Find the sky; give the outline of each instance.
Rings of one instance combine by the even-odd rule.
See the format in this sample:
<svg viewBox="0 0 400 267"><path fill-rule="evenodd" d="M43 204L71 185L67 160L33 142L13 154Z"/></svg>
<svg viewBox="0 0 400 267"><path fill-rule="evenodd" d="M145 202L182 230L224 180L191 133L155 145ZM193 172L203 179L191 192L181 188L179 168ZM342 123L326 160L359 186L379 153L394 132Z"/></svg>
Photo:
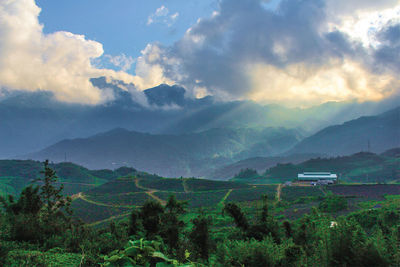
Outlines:
<svg viewBox="0 0 400 267"><path fill-rule="evenodd" d="M58 101L95 105L104 103L114 98L112 90L99 89L91 84L90 78L105 76L109 82L123 81L127 85L121 89L129 91L134 99L140 99L143 90L163 83L180 85L186 88L188 97L200 97L211 95L222 100L252 100L262 103L275 103L290 106L309 106L331 101L379 101L400 95L400 0L241 0L148 0L85 0L1 0L0 8L0 95L7 91L50 91Z"/></svg>

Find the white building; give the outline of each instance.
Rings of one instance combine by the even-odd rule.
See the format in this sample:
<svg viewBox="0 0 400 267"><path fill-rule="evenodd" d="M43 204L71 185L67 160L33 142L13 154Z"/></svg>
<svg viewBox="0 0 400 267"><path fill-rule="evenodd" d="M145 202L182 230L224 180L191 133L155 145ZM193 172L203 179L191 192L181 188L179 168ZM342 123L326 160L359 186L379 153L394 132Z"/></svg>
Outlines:
<svg viewBox="0 0 400 267"><path fill-rule="evenodd" d="M299 173L298 176L298 180L301 181L311 181L315 182L320 181L337 181L337 175L329 172L305 172L303 173Z"/></svg>

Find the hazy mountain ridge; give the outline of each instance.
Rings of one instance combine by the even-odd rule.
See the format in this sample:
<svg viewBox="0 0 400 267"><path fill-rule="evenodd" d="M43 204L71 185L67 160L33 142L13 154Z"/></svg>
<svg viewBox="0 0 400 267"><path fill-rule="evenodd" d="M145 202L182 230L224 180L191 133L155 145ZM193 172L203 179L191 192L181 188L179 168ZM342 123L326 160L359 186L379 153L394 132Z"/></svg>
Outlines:
<svg viewBox="0 0 400 267"><path fill-rule="evenodd" d="M251 128L233 129L212 129L204 132L178 135L157 135L135 132L119 128L111 131L95 135L91 137L69 140L64 140L38 152L23 157L42 160L47 158L57 162L63 161L66 154L68 160L92 169L101 168L114 168L122 165L133 166L138 169L168 177L191 176L202 176L213 168L252 156L263 156L280 154L294 146L302 137L298 131L284 128L273 128L255 129Z"/></svg>
<svg viewBox="0 0 400 267"><path fill-rule="evenodd" d="M209 175L206 177L217 179L228 179L233 177L237 174L242 170L247 168L256 170L259 173L264 173L267 169L276 165L280 163L291 163L295 164L300 163L305 161L323 155L313 154L294 154L289 156L267 157L258 157L248 158L222 167L215 170Z"/></svg>
<svg viewBox="0 0 400 267"><path fill-rule="evenodd" d="M300 131L304 130L303 135L333 124L340 123L364 115L372 115L391 107L397 102L393 99L377 103L371 102L361 103L340 103L332 102L309 108L288 108L277 105L264 105L250 101L243 101L221 102L211 96L199 99L187 97L184 87L163 85L145 90L141 99L136 99L127 91L121 88L129 86L118 81L108 83L104 78L92 79L93 84L101 89L114 91L115 99L95 106L64 103L54 100L52 94L47 92L25 93L13 93L5 94L0 100L0 158L8 158L36 151L64 139L73 138L87 137L119 127L135 131L162 134L179 134L204 131L214 128L277 127L296 128ZM141 103L147 101L147 106Z"/></svg>
<svg viewBox="0 0 400 267"><path fill-rule="evenodd" d="M330 126L303 140L292 149L289 153L317 153L326 154L334 156L339 155L347 155L361 151L370 151L380 153L391 148L400 146L400 107L398 107L376 116L361 117L357 119L346 122L341 125Z"/></svg>

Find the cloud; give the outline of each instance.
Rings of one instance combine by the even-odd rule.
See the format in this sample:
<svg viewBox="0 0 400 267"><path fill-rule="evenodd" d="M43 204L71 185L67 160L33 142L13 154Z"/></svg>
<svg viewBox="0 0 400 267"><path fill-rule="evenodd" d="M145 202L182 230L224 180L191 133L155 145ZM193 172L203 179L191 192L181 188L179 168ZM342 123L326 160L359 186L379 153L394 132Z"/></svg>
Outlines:
<svg viewBox="0 0 400 267"><path fill-rule="evenodd" d="M178 18L179 14L178 12L174 13L175 14L170 14L169 9L162 5L162 6L156 9L156 11L149 16L147 21L147 25L150 25L154 23L159 23L167 25L169 27L173 25Z"/></svg>
<svg viewBox="0 0 400 267"><path fill-rule="evenodd" d="M113 97L109 90L101 90L91 84L90 78L104 76L122 80L128 83L133 81L134 77L122 71L117 72L112 70L96 68L91 62L103 55L102 44L86 39L85 36L62 31L47 34L43 34L43 27L38 20L40 9L33 0L3 0L0 5L0 86L9 90L41 91L51 91L57 99L61 101L89 104L95 104L103 102Z"/></svg>
<svg viewBox="0 0 400 267"><path fill-rule="evenodd" d="M126 54L123 54L115 56L108 55L104 55L104 56L110 63L119 68L123 71L125 72L131 69L133 63L135 63L135 59L133 57L125 55Z"/></svg>
<svg viewBox="0 0 400 267"><path fill-rule="evenodd" d="M398 47L391 41L396 32L383 34L400 17L397 12L400 7L399 1L364 1L304 0L300 1L282 0L274 10L265 9L262 0L221 0L218 11L208 18L201 19L187 31L185 35L172 46L162 46L158 44L152 44L153 48L157 47L157 60L146 65L149 70L154 65L162 77L185 86L191 90L192 95L198 95L201 88L202 95L211 94L227 99L253 99L259 101L284 103L294 106L308 105L337 100L378 100L389 97L399 91L399 78L394 72L398 56Z"/></svg>

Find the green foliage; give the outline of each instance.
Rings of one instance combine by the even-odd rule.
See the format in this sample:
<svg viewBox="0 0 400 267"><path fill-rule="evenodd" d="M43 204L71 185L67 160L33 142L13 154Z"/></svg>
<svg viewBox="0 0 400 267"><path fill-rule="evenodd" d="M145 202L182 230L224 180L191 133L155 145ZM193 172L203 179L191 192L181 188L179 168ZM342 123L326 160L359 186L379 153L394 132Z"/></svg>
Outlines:
<svg viewBox="0 0 400 267"><path fill-rule="evenodd" d="M9 252L7 258L5 262L5 266L34 266L41 267L52 266L56 267L71 266L79 266L81 259L81 255L72 253L60 252L54 252L50 251L48 252L44 252L33 250L14 250Z"/></svg>
<svg viewBox="0 0 400 267"><path fill-rule="evenodd" d="M228 215L232 217L235 222L236 226L242 230L245 231L249 228L249 224L246 217L245 216L241 210L239 206L238 206L234 203L228 203L224 205L224 207L223 211L227 213L228 213Z"/></svg>
<svg viewBox="0 0 400 267"><path fill-rule="evenodd" d="M152 193L167 200L165 206L153 200L147 201L140 207L121 207L101 202L96 197L121 196L125 193L112 194L108 191L87 194L80 194L72 205L79 208L76 216L94 222L103 219L101 223L94 226L72 221L66 210L68 200L61 195L61 188L57 186L55 173L45 164L43 183L25 188L19 197L0 198L3 208L0 212L0 266L97 266L101 264L106 266L203 266L197 262L211 266L400 266L400 214L398 197L387 197L366 206L359 206L369 208L340 217L333 218L330 212L346 211L340 214L350 213L358 199L348 198L350 208L346 209L347 199L330 193L325 198L323 191L318 188L283 187L282 196L291 202L278 202L273 198L277 187L249 187L230 190L192 192L188 193L181 192L171 196L168 191ZM262 200L227 203L221 201L225 195L230 196L236 191L245 190L251 195L253 188L260 197L263 192L268 194ZM307 205L309 212L298 220L289 220L283 216L285 209L296 208ZM193 196L198 206L206 205L205 210L188 209L185 200ZM115 181L137 190L134 178L126 177ZM159 176L145 178L157 181ZM222 203L224 213L230 215L225 217L221 213ZM297 200L302 197L313 202ZM139 190L131 195L144 194ZM381 187L370 187L383 192ZM204 183L195 181L201 187ZM319 209L311 208L318 204ZM355 190L339 188L339 190Z"/></svg>
<svg viewBox="0 0 400 267"><path fill-rule="evenodd" d="M286 201L293 202L297 200L302 197L321 197L325 194L321 191L319 187L303 186L284 186L282 189L281 198Z"/></svg>
<svg viewBox="0 0 400 267"><path fill-rule="evenodd" d="M160 232L161 226L161 217L164 211L163 207L160 203L155 201L149 200L144 203L140 210L140 216L142 220L142 224L144 229L146 233L146 237L149 239L153 238Z"/></svg>
<svg viewBox="0 0 400 267"><path fill-rule="evenodd" d="M319 208L320 210L326 212L331 212L329 213L341 211L347 209L348 205L347 200L345 197L333 195L328 195L321 203L320 201Z"/></svg>
<svg viewBox="0 0 400 267"><path fill-rule="evenodd" d="M296 165L290 163L286 164L278 164L265 172L264 176L268 178L276 178L290 180L297 178L297 174L305 171L312 172L326 170L340 174L340 179L345 181L360 182L388 182L398 180L400 179L400 167L397 155L390 155L384 156L366 152L362 152L349 156L344 156L332 158L315 158Z"/></svg>
<svg viewBox="0 0 400 267"><path fill-rule="evenodd" d="M248 185L241 183L236 182L220 181L201 179L196 179L192 178L190 179L185 179L185 184L188 190L192 192L207 191L213 191L227 189L241 188L245 188L249 187Z"/></svg>
<svg viewBox="0 0 400 267"><path fill-rule="evenodd" d="M263 195L268 195L270 199L273 199L276 193L276 186L272 185L259 185L255 186L250 187L252 188L238 189L234 189L228 197L227 200L228 201L236 202L251 201L259 200Z"/></svg>
<svg viewBox="0 0 400 267"><path fill-rule="evenodd" d="M165 178L160 178L158 179L141 179L140 181L140 185L145 188L155 189L165 191L180 192L184 192L184 189L183 184L181 179Z"/></svg>
<svg viewBox="0 0 400 267"><path fill-rule="evenodd" d="M259 241L253 239L249 240L231 241L227 241L219 245L217 251L217 257L216 261L218 266L292 266L297 266L293 263L299 262L302 255L302 250L291 243L277 245L272 238L266 238L265 240ZM284 257L286 252L290 257ZM283 265L283 262L290 263L287 265Z"/></svg>
<svg viewBox="0 0 400 267"><path fill-rule="evenodd" d="M259 175L256 170L248 168L244 169L241 169L238 174L237 173L234 177L234 179L253 179L259 177Z"/></svg>
<svg viewBox="0 0 400 267"><path fill-rule="evenodd" d="M186 202L181 201L177 201L175 195L170 195L167 203L165 207L165 211L161 218L162 225L160 234L164 241L167 245L171 252L178 249L180 245L180 240L181 240L180 236L182 231L186 224L178 217L186 213Z"/></svg>
<svg viewBox="0 0 400 267"><path fill-rule="evenodd" d="M193 227L188 237L191 242L193 248L192 252L195 258L200 258L208 262L209 257L209 253L211 249L211 242L210 229L212 222L211 217L205 217L203 213L196 218L192 220Z"/></svg>
<svg viewBox="0 0 400 267"><path fill-rule="evenodd" d="M198 192L188 193L181 193L179 192L174 194L178 200L187 201L189 206L189 208L196 208L203 207L216 206L222 199L226 194L228 190L221 190L217 191ZM170 194L172 193L168 192L156 192L154 194L162 199L167 200Z"/></svg>
<svg viewBox="0 0 400 267"><path fill-rule="evenodd" d="M104 257L105 264L103 266L117 267L122 266L178 266L178 260L169 259L164 253L160 252L161 246L159 242L141 239L134 241L129 241L123 250L113 252L109 255ZM158 264L159 263L164 263L164 265Z"/></svg>
<svg viewBox="0 0 400 267"><path fill-rule="evenodd" d="M7 200L0 196L0 201L3 205L5 212L5 216L8 223L8 228L9 238L12 240L41 242L42 244L49 243L53 240L69 227L70 223L70 211L69 206L72 199L63 197L61 193L63 189L62 185L55 188L54 183L58 180L54 170L49 167L48 161L44 161L44 177L37 179L40 183L39 187L31 185L25 188L20 195L16 202L11 194Z"/></svg>

